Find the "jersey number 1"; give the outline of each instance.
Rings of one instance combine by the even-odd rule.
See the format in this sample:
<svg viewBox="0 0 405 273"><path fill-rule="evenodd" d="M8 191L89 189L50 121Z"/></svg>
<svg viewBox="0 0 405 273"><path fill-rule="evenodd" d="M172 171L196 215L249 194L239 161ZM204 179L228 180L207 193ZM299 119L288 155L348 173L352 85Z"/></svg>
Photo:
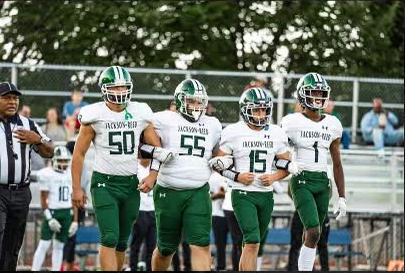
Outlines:
<svg viewBox="0 0 405 273"><path fill-rule="evenodd" d="M315 161L317 164L318 160L318 141L315 141L312 147L315 149Z"/></svg>

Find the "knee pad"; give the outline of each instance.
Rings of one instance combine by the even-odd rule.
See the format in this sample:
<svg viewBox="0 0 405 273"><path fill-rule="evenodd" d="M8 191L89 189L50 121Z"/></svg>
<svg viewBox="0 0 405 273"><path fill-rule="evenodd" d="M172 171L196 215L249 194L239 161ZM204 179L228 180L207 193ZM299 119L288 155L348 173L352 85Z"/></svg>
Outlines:
<svg viewBox="0 0 405 273"><path fill-rule="evenodd" d="M116 246L118 242L118 236L115 234L110 232L106 234L101 236L101 245L107 247L112 248L116 247Z"/></svg>
<svg viewBox="0 0 405 273"><path fill-rule="evenodd" d="M123 252L127 249L128 245L126 239L125 241L123 240L120 241L119 240L116 246L116 251Z"/></svg>
<svg viewBox="0 0 405 273"><path fill-rule="evenodd" d="M210 237L208 236L198 235L200 236L195 236L188 238L187 239L189 245L193 245L201 247L205 247L210 245Z"/></svg>
<svg viewBox="0 0 405 273"><path fill-rule="evenodd" d="M168 256L176 252L178 247L174 246L165 245L165 246L158 245L158 249L159 253L163 256Z"/></svg>
<svg viewBox="0 0 405 273"><path fill-rule="evenodd" d="M246 244L259 244L260 242L260 232L257 230L252 230L248 232L245 231L245 234L243 234L243 243Z"/></svg>

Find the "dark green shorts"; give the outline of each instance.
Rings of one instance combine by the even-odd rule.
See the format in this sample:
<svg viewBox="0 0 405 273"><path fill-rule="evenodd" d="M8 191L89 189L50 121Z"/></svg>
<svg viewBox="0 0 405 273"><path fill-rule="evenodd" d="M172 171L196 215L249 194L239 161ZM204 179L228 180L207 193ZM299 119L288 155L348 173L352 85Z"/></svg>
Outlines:
<svg viewBox="0 0 405 273"><path fill-rule="evenodd" d="M237 189L232 191L231 196L234 212L243 235L243 242L246 244L251 244L260 243L266 232L267 231L274 205L273 192L251 192Z"/></svg>
<svg viewBox="0 0 405 273"><path fill-rule="evenodd" d="M112 248L116 248L117 251L126 251L128 240L132 226L138 215L140 202L140 194L137 188L139 182L136 175L128 176L107 175L94 171L91 180L91 191L93 206L101 236L101 245Z"/></svg>
<svg viewBox="0 0 405 273"><path fill-rule="evenodd" d="M68 238L68 231L71 223L73 219L73 210L69 208L65 209L58 209L50 210L53 218L54 218L60 223L61 227L60 232L56 233L55 234L55 238L59 241L65 243L67 243L66 242ZM51 240L54 233L50 228L47 221L44 219L41 226L41 239L44 240Z"/></svg>
<svg viewBox="0 0 405 273"><path fill-rule="evenodd" d="M211 219L212 207L209 191L208 183L198 189L181 190L177 190L166 188L156 184L153 195L155 206L155 212L157 232L157 243L159 252L166 257L176 251L184 231L185 241L191 245L200 246L209 246L210 242Z"/></svg>
<svg viewBox="0 0 405 273"><path fill-rule="evenodd" d="M326 172L314 172L304 171L298 175L291 178L289 185L294 203L295 207L306 230L315 227L320 227L320 223L324 221L328 211L329 200L330 196L330 181Z"/></svg>

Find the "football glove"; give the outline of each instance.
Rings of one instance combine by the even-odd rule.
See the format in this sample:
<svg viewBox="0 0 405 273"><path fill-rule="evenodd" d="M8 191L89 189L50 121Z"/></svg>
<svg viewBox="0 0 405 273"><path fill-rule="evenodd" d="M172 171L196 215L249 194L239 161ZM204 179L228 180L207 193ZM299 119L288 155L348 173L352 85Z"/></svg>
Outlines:
<svg viewBox="0 0 405 273"><path fill-rule="evenodd" d="M61 225L55 218L51 218L48 222L49 228L50 226L51 231L56 232L60 232L61 226Z"/></svg>
<svg viewBox="0 0 405 273"><path fill-rule="evenodd" d="M337 222L338 221L344 217L345 217L347 209L346 206L346 199L343 197L339 197L338 203L337 207L334 212L335 216L338 212L338 216L336 218Z"/></svg>
<svg viewBox="0 0 405 273"><path fill-rule="evenodd" d="M73 221L70 226L68 232L69 237L70 237L74 236L78 229L78 222Z"/></svg>
<svg viewBox="0 0 405 273"><path fill-rule="evenodd" d="M163 164L167 163L176 158L177 158L178 154L174 152L164 148L160 147L155 147L153 153L153 158L159 161Z"/></svg>
<svg viewBox="0 0 405 273"><path fill-rule="evenodd" d="M287 171L293 175L299 174L300 172L298 165L296 161L290 161L288 165Z"/></svg>
<svg viewBox="0 0 405 273"><path fill-rule="evenodd" d="M226 156L217 156L213 158L208 161L209 166L216 171L219 172L229 169L233 164L233 157L229 155L224 155Z"/></svg>

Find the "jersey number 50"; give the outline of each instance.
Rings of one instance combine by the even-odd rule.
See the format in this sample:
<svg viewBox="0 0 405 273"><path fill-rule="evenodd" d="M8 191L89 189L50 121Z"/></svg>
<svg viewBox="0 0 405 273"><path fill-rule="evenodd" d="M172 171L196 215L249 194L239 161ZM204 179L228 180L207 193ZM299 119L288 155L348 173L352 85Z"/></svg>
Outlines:
<svg viewBox="0 0 405 273"><path fill-rule="evenodd" d="M111 155L117 155L124 154L129 155L134 153L135 141L135 135L133 131L112 131L114 132L109 132L109 146L111 147L112 146L117 148L115 149L111 149L110 152Z"/></svg>

